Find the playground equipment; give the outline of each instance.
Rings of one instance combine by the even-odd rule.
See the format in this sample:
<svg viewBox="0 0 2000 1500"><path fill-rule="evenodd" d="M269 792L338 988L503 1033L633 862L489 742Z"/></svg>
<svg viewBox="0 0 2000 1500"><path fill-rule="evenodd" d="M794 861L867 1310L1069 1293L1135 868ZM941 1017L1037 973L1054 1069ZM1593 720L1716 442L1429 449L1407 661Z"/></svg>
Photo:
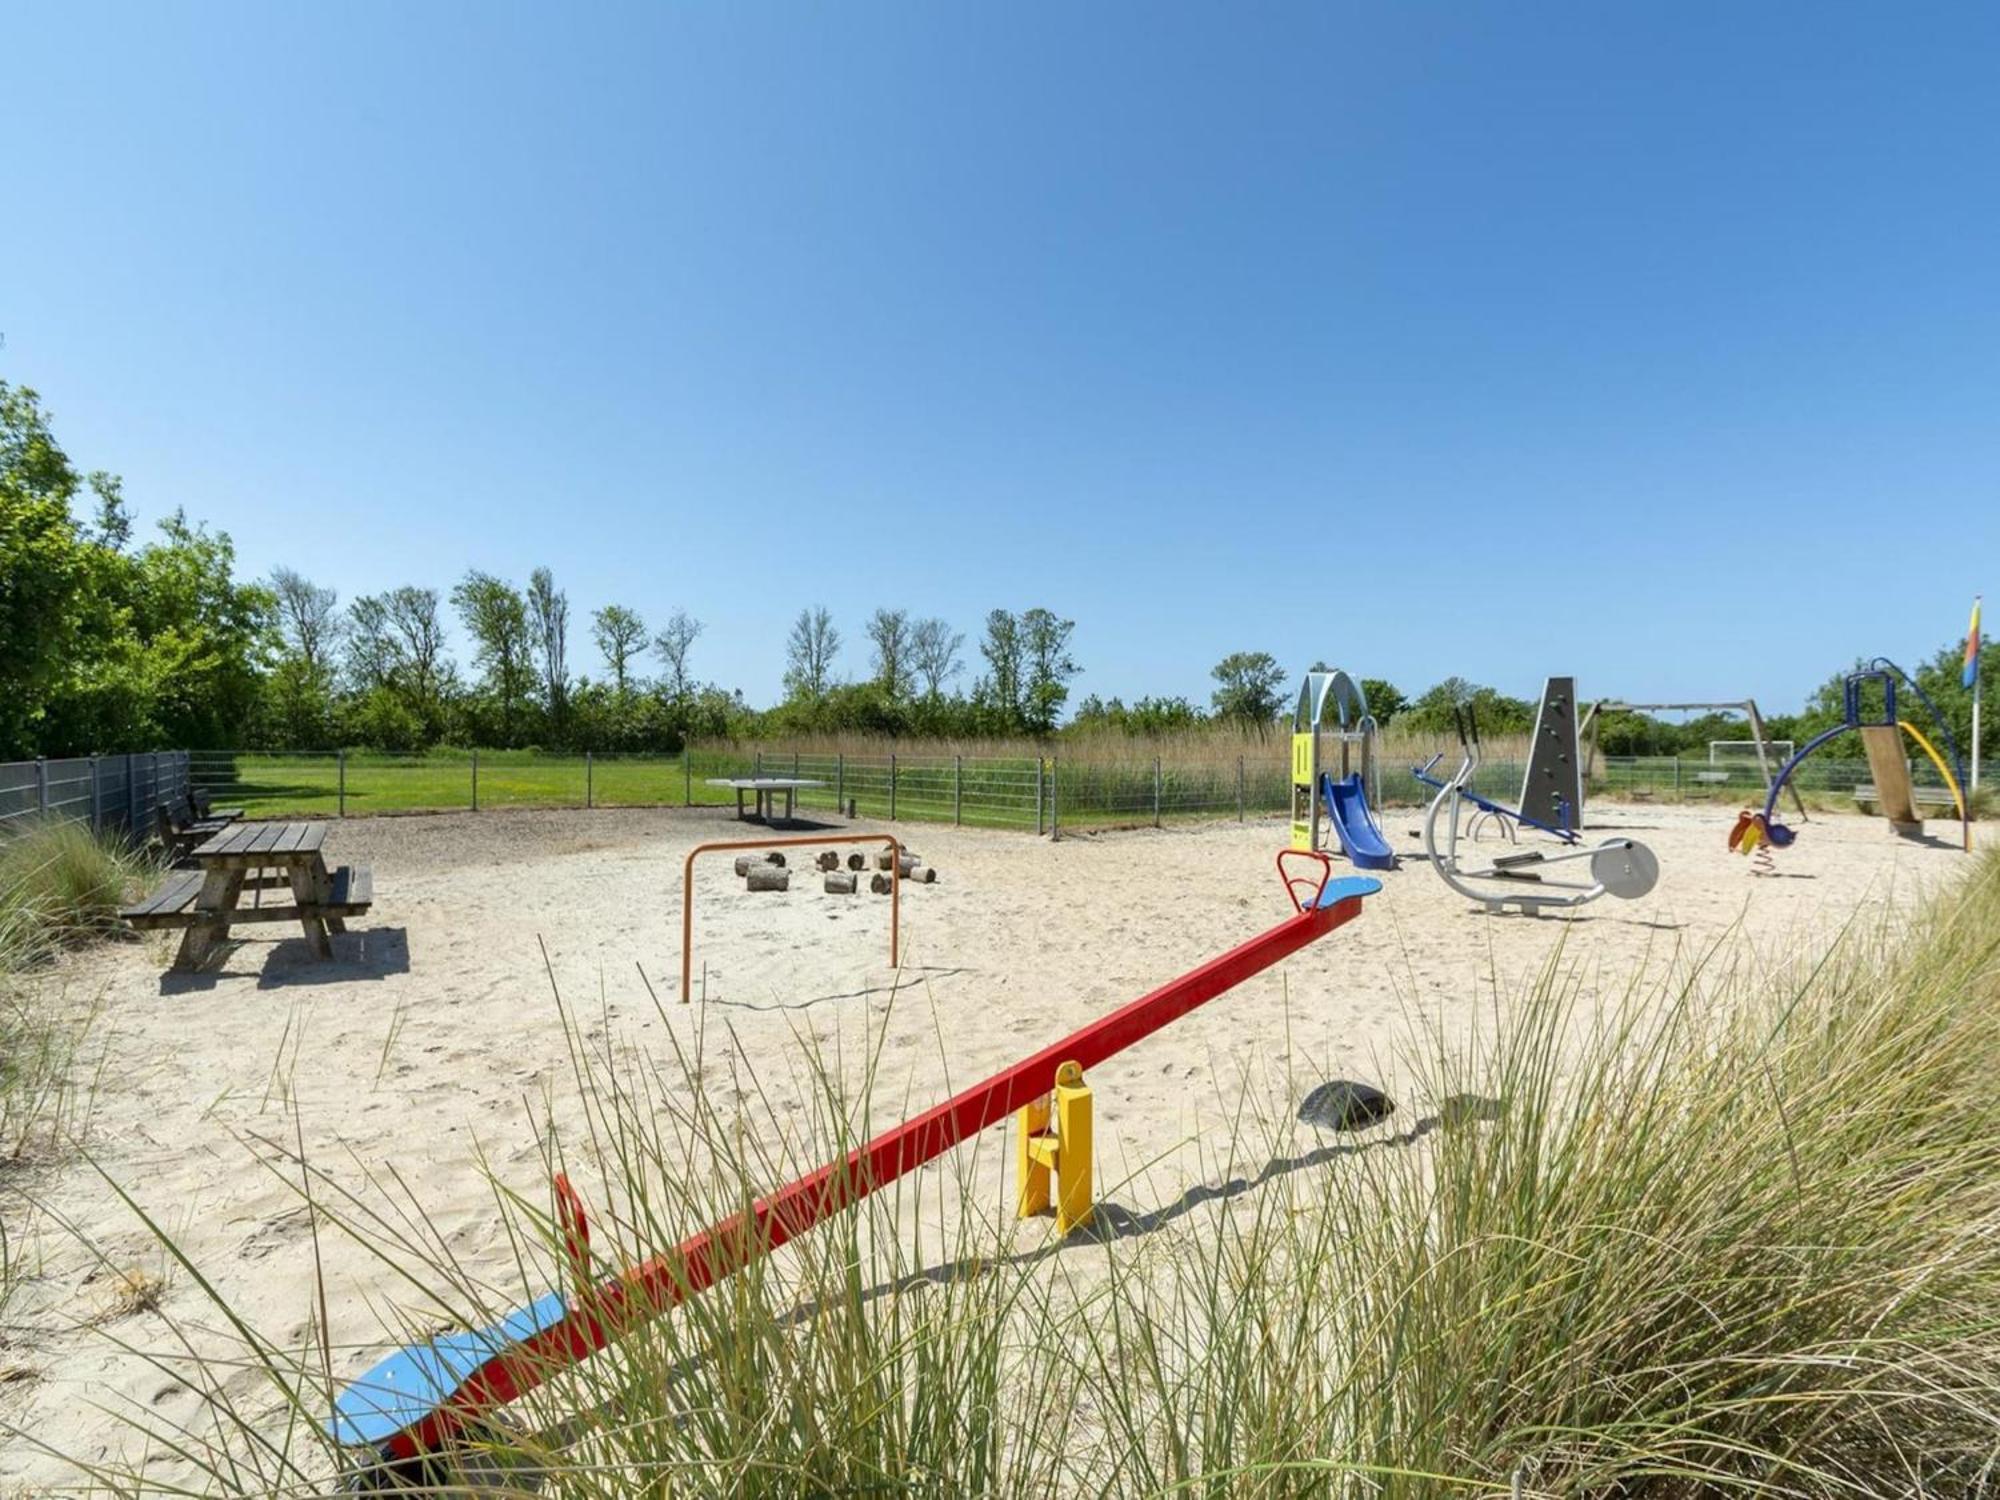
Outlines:
<svg viewBox="0 0 2000 1500"><path fill-rule="evenodd" d="M1799 765L1826 743L1851 731L1860 734L1874 780L1878 805L1898 835L1921 836L1923 823L1900 734L1905 734L1928 756L1943 780L1961 820L1963 848L1970 850L1970 809L1963 791L1962 763L1950 727L1921 687L1892 661L1878 656L1864 669L1848 674L1843 682L1843 721L1808 740L1781 768L1770 786L1762 811L1746 809L1739 814L1728 840L1731 851L1756 856L1759 869L1769 869L1770 850L1792 845L1798 833L1777 819L1776 802ZM1932 740L1897 712L1897 691L1899 683L1921 702L1952 752L1949 765ZM1870 684L1880 684L1883 706L1879 715L1869 715L1864 701Z"/></svg>
<svg viewBox="0 0 2000 1500"><path fill-rule="evenodd" d="M1511 905L1524 912L1580 906L1607 894L1628 900L1646 895L1657 883L1659 864L1649 847L1630 838L1612 838L1588 849L1582 845L1580 826L1580 772L1576 755L1576 719L1565 710L1573 703L1571 679L1551 678L1546 686L1520 809L1505 807L1470 790L1481 761L1477 721L1470 711L1453 713L1462 750L1458 770L1442 781L1432 773L1444 756L1440 753L1412 774L1437 792L1428 807L1422 833L1425 851L1442 879L1451 888L1496 914ZM1466 807L1474 809L1472 821L1491 819L1507 832L1510 849L1478 867L1465 865L1459 852ZM1556 838L1562 849L1516 848L1521 827ZM1550 879L1546 872L1553 866L1587 860L1589 880Z"/></svg>
<svg viewBox="0 0 2000 1500"><path fill-rule="evenodd" d="M1586 772L1595 769L1597 758L1598 728L1602 717L1614 713L1689 712L1731 712L1744 714L1753 735L1748 742L1753 748L1763 783L1768 793L1774 781L1769 750L1774 743L1766 732L1763 719L1754 698L1735 701L1676 703L1636 703L1617 700L1598 700L1585 712L1579 731L1586 744L1584 760ZM1792 799L1802 822L1808 819L1797 789L1792 788ZM1711 745L1711 764L1716 763Z"/></svg>
<svg viewBox="0 0 2000 1500"><path fill-rule="evenodd" d="M1327 847L1327 827L1345 856L1359 868L1391 869L1396 859L1371 809L1380 805L1379 771L1374 756L1376 725L1359 682L1338 669L1309 671L1299 694L1293 718L1291 739L1292 821L1291 840L1294 850L1317 851ZM1334 757L1326 751L1337 747L1338 777L1333 773Z"/></svg>
<svg viewBox="0 0 2000 1500"><path fill-rule="evenodd" d="M592 1276L583 1206L564 1178L555 1181L558 1214L572 1289L549 1293L485 1328L437 1337L393 1354L339 1392L328 1432L339 1445L371 1454L364 1481L385 1488L426 1472L428 1461L492 1420L499 1409L629 1332L1011 1114L1045 1108L1053 1089L1058 1134L1052 1153L1032 1139L1030 1153L1058 1179L1059 1226L1089 1214L1088 1140L1059 1134L1079 1129L1074 1090L1082 1088L1085 1072L1356 917L1381 884L1370 877L1334 878L1327 854L1285 849L1277 866L1295 913L1272 928L874 1139L654 1258L600 1281ZM1024 1211L1046 1198L1046 1177L1038 1185L1024 1173L1019 1202ZM1317 882L1290 874L1288 860L1311 860L1320 867ZM1088 1133L1087 1097L1080 1129Z"/></svg>
<svg viewBox="0 0 2000 1500"><path fill-rule="evenodd" d="M694 894L693 873L696 858L705 853L735 850L750 851L809 845L846 844L883 844L889 849L890 905L889 963L894 967L899 956L900 890L903 873L902 849L898 840L887 834L851 835L790 837L771 839L711 842L697 845L689 852L684 863L683 886L682 953L680 1002L687 1005L691 997L692 939Z"/></svg>

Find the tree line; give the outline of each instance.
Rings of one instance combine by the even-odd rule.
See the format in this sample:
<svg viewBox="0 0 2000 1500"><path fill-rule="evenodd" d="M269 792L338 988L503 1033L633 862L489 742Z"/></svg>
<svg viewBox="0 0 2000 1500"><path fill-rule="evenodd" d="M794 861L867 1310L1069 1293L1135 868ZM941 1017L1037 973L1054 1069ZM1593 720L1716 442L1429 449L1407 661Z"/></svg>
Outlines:
<svg viewBox="0 0 2000 1500"><path fill-rule="evenodd" d="M152 540L138 545L117 476L77 469L57 442L35 391L0 381L0 759L156 748L428 748L437 744L670 753L690 740L847 733L956 738L1108 734L1159 735L1226 723L1276 733L1290 714L1293 673L1268 652L1233 652L1216 664L1207 704L1181 697L1083 698L1064 722L1078 665L1071 650L1075 623L1044 607L987 612L975 645L943 619L878 607L858 627L867 667L860 677L842 676L843 629L825 604L802 607L786 635L783 700L762 711L696 671L704 624L683 608L609 603L578 619L549 568L534 568L522 584L473 569L448 589L410 583L348 600L289 567L260 580L239 579L231 540L175 512ZM1449 734L1455 710L1473 709L1485 734L1522 733L1531 727L1536 704L1453 676L1410 698L1385 679L1361 680L1377 723L1413 733ZM1740 718L1715 714L1681 723L1621 714L1603 723L1599 744L1610 754L1678 754L1748 733ZM1917 676L1964 744L1971 700L1959 683L1956 641L1919 666ZM1772 737L1802 740L1839 717L1839 673L1797 714L1768 717ZM573 670L570 651L585 632L607 667L598 677ZM450 647L454 624L470 646L463 665Z"/></svg>

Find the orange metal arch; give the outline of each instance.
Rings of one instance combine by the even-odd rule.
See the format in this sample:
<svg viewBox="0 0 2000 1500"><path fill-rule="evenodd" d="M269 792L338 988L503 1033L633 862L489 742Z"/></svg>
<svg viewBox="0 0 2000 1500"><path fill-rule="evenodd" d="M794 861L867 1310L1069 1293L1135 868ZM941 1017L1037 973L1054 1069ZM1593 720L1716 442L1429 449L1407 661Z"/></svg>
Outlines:
<svg viewBox="0 0 2000 1500"><path fill-rule="evenodd" d="M866 843L887 845L891 852L891 908L889 959L892 967L898 962L900 914L901 847L898 840L885 833L825 836L805 836L705 843L695 846L686 857L684 871L681 985L680 999L682 1004L690 1003L693 905L693 871L696 858L705 853L721 851L747 851L785 847Z"/></svg>

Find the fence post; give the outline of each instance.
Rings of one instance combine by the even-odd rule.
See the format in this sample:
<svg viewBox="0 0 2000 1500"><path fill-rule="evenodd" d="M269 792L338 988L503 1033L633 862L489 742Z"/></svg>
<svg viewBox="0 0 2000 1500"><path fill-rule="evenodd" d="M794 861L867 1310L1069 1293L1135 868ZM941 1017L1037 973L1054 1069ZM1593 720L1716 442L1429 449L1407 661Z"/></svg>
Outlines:
<svg viewBox="0 0 2000 1500"><path fill-rule="evenodd" d="M1236 786L1236 795L1239 824L1245 821L1245 764L1243 755L1239 755L1237 767Z"/></svg>
<svg viewBox="0 0 2000 1500"><path fill-rule="evenodd" d="M476 749L471 752L470 763L470 777L471 797L470 810L476 812L478 808L478 754Z"/></svg>
<svg viewBox="0 0 2000 1500"><path fill-rule="evenodd" d="M159 794L160 781L158 767L158 752L148 752L149 785L150 789L149 793L153 806L149 809L149 813L157 809L161 800Z"/></svg>
<svg viewBox="0 0 2000 1500"><path fill-rule="evenodd" d="M593 753L587 750L585 754L586 786L586 810L591 809L594 805L594 776Z"/></svg>
<svg viewBox="0 0 2000 1500"><path fill-rule="evenodd" d="M755 752L753 774L757 779L761 779L763 775L763 751L759 749Z"/></svg>
<svg viewBox="0 0 2000 1500"><path fill-rule="evenodd" d="M1059 758L1052 756L1049 760L1049 835L1052 841L1059 840Z"/></svg>
<svg viewBox="0 0 2000 1500"><path fill-rule="evenodd" d="M793 779L798 779L800 775L800 753L795 749L793 753L792 762L792 775Z"/></svg>
<svg viewBox="0 0 2000 1500"><path fill-rule="evenodd" d="M846 802L844 794L844 751L836 753L836 809L837 815L844 815L846 811Z"/></svg>
<svg viewBox="0 0 2000 1500"><path fill-rule="evenodd" d="M345 772L346 760L344 748L337 751L337 816L344 819L345 815Z"/></svg>
<svg viewBox="0 0 2000 1500"><path fill-rule="evenodd" d="M39 814L46 814L48 807L47 767L45 758L38 755L36 759L37 807Z"/></svg>
<svg viewBox="0 0 2000 1500"><path fill-rule="evenodd" d="M963 755L956 754L954 758L954 811L953 818L954 826L959 826L962 821Z"/></svg>
<svg viewBox="0 0 2000 1500"><path fill-rule="evenodd" d="M1045 831L1044 784L1045 759L1038 755L1035 770L1035 798L1036 832L1039 838Z"/></svg>
<svg viewBox="0 0 2000 1500"><path fill-rule="evenodd" d="M1682 799L1682 781L1681 758L1678 749L1674 757L1674 788L1677 801Z"/></svg>
<svg viewBox="0 0 2000 1500"><path fill-rule="evenodd" d="M898 756L892 752L890 759L889 814L889 821L896 821L897 812Z"/></svg>
<svg viewBox="0 0 2000 1500"><path fill-rule="evenodd" d="M1161 758L1156 755L1154 763L1154 786L1153 805L1155 828L1162 827L1162 767Z"/></svg>
<svg viewBox="0 0 2000 1500"><path fill-rule="evenodd" d="M692 807L692 745L684 742L682 753L684 776L684 807Z"/></svg>
<svg viewBox="0 0 2000 1500"><path fill-rule="evenodd" d="M135 842L143 837L137 807L137 791L136 754L128 751L125 756L126 778L126 826L129 837Z"/></svg>
<svg viewBox="0 0 2000 1500"><path fill-rule="evenodd" d="M93 754L90 758L91 794L91 826L93 834L101 833L101 819L100 756Z"/></svg>

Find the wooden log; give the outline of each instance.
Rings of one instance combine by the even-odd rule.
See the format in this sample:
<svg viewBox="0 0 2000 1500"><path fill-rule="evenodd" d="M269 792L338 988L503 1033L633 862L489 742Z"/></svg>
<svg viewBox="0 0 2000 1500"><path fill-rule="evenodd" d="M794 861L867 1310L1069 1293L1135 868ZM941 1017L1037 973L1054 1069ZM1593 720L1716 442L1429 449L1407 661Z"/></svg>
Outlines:
<svg viewBox="0 0 2000 1500"><path fill-rule="evenodd" d="M876 868L885 872L890 869L897 856L888 850L883 850L876 855ZM900 863L905 873L920 860L920 856L907 849L903 849L900 854Z"/></svg>
<svg viewBox="0 0 2000 1500"><path fill-rule="evenodd" d="M859 876L853 872L830 870L824 874L824 889L826 893L849 895L856 893Z"/></svg>
<svg viewBox="0 0 2000 1500"><path fill-rule="evenodd" d="M746 878L749 891L786 891L789 886L789 871L775 866L761 865L749 870Z"/></svg>
<svg viewBox="0 0 2000 1500"><path fill-rule="evenodd" d="M866 868L867 859L864 853L858 852L848 854L846 862L848 870L858 872Z"/></svg>
<svg viewBox="0 0 2000 1500"><path fill-rule="evenodd" d="M879 895L885 895L890 893L892 889L892 880L889 874L883 873L876 873L870 877L870 889L872 893Z"/></svg>
<svg viewBox="0 0 2000 1500"><path fill-rule="evenodd" d="M936 883L937 875L935 868L925 865L916 865L903 872L903 879L906 883L929 884Z"/></svg>
<svg viewBox="0 0 2000 1500"><path fill-rule="evenodd" d="M823 872L831 872L837 870L840 865L840 855L834 851L824 851L816 857L817 868Z"/></svg>
<svg viewBox="0 0 2000 1500"><path fill-rule="evenodd" d="M782 853L775 851L768 851L762 854L753 854L738 856L734 862L735 873L740 877L747 876L753 869L767 866L783 868L786 862Z"/></svg>

